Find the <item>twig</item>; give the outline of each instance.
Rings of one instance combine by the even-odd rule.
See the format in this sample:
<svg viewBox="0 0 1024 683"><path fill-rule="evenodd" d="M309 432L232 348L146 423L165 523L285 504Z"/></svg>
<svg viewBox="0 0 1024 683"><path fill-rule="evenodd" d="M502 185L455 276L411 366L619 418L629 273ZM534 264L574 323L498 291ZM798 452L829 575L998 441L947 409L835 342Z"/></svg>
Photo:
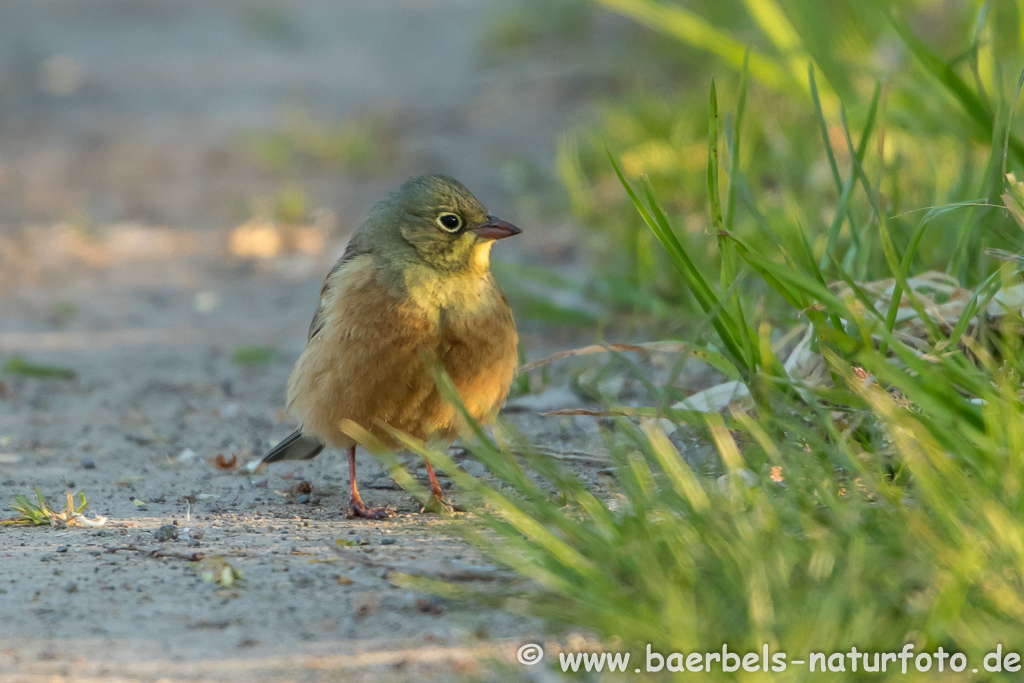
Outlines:
<svg viewBox="0 0 1024 683"><path fill-rule="evenodd" d="M201 552L186 552L158 549L149 553L150 556L156 558L174 558L197 562L202 560L205 554Z"/></svg>
<svg viewBox="0 0 1024 683"><path fill-rule="evenodd" d="M184 552L171 550L159 549L148 551L132 544L125 546L105 546L105 551L109 553L115 553L119 551L129 551L143 553L155 558L172 558L183 559L189 561L199 561L203 559L205 553L199 552Z"/></svg>

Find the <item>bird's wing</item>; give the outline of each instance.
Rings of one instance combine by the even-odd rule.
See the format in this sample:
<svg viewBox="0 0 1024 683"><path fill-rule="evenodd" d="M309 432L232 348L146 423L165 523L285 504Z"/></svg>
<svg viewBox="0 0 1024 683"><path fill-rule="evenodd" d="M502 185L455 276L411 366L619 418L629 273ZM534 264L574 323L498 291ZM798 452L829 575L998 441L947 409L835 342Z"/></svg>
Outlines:
<svg viewBox="0 0 1024 683"><path fill-rule="evenodd" d="M309 460L316 457L324 449L324 445L318 440L302 435L301 431L297 430L277 444L262 460L260 464L289 460Z"/></svg>
<svg viewBox="0 0 1024 683"><path fill-rule="evenodd" d="M370 253L367 249L361 248L350 242L343 255L334 265L327 275L322 286L318 305L309 327L307 343L313 339L321 330L325 323L324 309L328 294L335 280L335 277L342 268L358 256Z"/></svg>

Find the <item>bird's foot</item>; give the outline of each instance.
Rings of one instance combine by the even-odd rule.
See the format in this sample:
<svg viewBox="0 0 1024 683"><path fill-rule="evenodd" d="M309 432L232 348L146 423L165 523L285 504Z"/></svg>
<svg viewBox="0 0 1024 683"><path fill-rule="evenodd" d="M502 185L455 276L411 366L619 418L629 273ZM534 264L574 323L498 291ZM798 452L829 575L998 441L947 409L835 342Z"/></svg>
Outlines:
<svg viewBox="0 0 1024 683"><path fill-rule="evenodd" d="M438 495L433 492L430 497L426 502L420 512L430 512L438 514L450 514L454 512L465 512L465 508L457 504L453 504L442 495Z"/></svg>
<svg viewBox="0 0 1024 683"><path fill-rule="evenodd" d="M393 511L388 508L384 507L368 508L364 504L361 499L351 499L348 505L347 512L347 518L359 518L377 520L388 519L391 515Z"/></svg>

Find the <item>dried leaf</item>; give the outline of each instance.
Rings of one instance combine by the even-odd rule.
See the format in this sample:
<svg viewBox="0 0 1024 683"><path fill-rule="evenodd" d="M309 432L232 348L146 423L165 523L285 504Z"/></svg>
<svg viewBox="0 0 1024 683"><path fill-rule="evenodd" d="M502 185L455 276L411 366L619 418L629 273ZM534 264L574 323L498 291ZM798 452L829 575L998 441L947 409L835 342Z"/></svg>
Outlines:
<svg viewBox="0 0 1024 683"><path fill-rule="evenodd" d="M224 454L220 453L215 457L215 464L218 469L228 470L234 468L237 464L237 457L235 453L231 455L230 459L225 458Z"/></svg>

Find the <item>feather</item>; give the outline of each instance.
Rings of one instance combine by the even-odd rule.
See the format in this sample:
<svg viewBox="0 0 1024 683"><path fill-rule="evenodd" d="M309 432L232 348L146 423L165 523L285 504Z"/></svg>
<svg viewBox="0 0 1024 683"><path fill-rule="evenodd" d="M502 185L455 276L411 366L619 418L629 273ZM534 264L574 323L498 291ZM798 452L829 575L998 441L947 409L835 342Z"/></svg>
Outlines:
<svg viewBox="0 0 1024 683"><path fill-rule="evenodd" d="M324 445L319 441L305 436L298 429L280 442L262 459L261 464L290 460L310 460L314 458L324 449Z"/></svg>

